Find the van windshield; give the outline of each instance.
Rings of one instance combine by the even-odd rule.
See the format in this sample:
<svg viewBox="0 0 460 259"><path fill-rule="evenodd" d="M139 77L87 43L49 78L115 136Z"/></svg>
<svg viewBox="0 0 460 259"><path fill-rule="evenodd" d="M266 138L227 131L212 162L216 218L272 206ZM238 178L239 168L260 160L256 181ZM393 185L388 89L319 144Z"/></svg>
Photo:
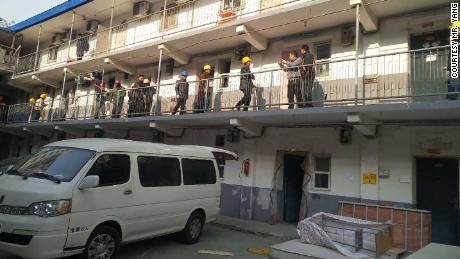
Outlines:
<svg viewBox="0 0 460 259"><path fill-rule="evenodd" d="M95 155L96 151L66 147L45 147L23 161L15 165L7 174L15 174L23 176L31 177L43 175L47 175L64 182L70 182L86 163Z"/></svg>

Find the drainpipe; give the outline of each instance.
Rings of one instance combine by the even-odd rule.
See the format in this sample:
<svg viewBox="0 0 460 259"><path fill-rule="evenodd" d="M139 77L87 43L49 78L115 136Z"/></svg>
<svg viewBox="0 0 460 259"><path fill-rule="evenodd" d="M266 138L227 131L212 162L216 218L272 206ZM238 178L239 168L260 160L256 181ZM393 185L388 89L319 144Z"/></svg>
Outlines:
<svg viewBox="0 0 460 259"><path fill-rule="evenodd" d="M66 68L64 68L64 74L62 86L60 102L59 107L59 119L61 119L60 116L62 114L60 114L62 110L62 104L64 97L65 88L67 72L68 69Z"/></svg>
<svg viewBox="0 0 460 259"><path fill-rule="evenodd" d="M358 67L359 57L358 53L359 35L359 6L361 5L357 4L356 7L356 21L355 30L356 28L355 37L355 106L359 105L358 104L358 78L359 74Z"/></svg>
<svg viewBox="0 0 460 259"><path fill-rule="evenodd" d="M114 8L115 6L115 0L112 0L111 14L109 30L108 42L107 43L107 52L110 52L111 47L110 47L111 45L113 25Z"/></svg>
<svg viewBox="0 0 460 259"><path fill-rule="evenodd" d="M163 52L163 48L160 48L159 60L158 64L157 77L156 83L157 87L156 92L156 104L154 108L155 110L153 114L156 115L157 115L157 111L159 107L160 102L159 97L160 88L161 70L162 56ZM160 108L160 115L161 113L161 106Z"/></svg>
<svg viewBox="0 0 460 259"><path fill-rule="evenodd" d="M67 60L68 63L70 56L71 43L72 41L73 30L75 19L75 13L73 10L72 15L72 21L70 31L68 47ZM64 77L64 84L65 82L65 76ZM65 69L65 75L67 71Z"/></svg>
<svg viewBox="0 0 460 259"><path fill-rule="evenodd" d="M42 24L41 26L40 24L39 29L37 40L36 55L34 63L34 71L36 70L38 61L38 57L40 44L40 40L42 29Z"/></svg>

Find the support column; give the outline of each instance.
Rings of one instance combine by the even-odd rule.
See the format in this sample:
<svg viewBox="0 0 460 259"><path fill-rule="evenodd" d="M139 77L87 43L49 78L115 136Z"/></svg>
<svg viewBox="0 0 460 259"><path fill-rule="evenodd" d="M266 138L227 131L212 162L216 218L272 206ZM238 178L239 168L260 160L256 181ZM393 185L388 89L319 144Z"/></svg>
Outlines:
<svg viewBox="0 0 460 259"><path fill-rule="evenodd" d="M161 114L160 100L159 97L160 90L161 72L161 67L163 50L164 49L160 48L159 61L158 65L156 87L157 87L156 92L156 102L153 113L155 115L157 115L157 110ZM165 3L166 5L166 0Z"/></svg>
<svg viewBox="0 0 460 259"><path fill-rule="evenodd" d="M166 17L166 10L167 0L164 1L163 12L162 23L161 27L162 37L164 36L164 32Z"/></svg>
<svg viewBox="0 0 460 259"><path fill-rule="evenodd" d="M355 105L358 105L358 98L359 92L358 87L359 87L358 83L359 71L358 67L359 65L359 57L358 53L359 47L359 39L360 19L360 11L359 9L361 4L362 4L361 0L350 0L350 5L355 6L356 10L355 21Z"/></svg>
<svg viewBox="0 0 460 259"><path fill-rule="evenodd" d="M66 68L62 69L64 70L64 74L62 86L60 102L59 107L59 114L58 119L61 119L61 113L63 110L62 104L64 99L65 86L66 82L67 70ZM65 115L64 113L63 115Z"/></svg>
<svg viewBox="0 0 460 259"><path fill-rule="evenodd" d="M42 25L40 25L37 39L36 58L35 56L34 67L34 72L37 68L38 56L39 54L40 40L42 29Z"/></svg>
<svg viewBox="0 0 460 259"><path fill-rule="evenodd" d="M73 29L75 21L75 13L73 10L72 15L72 21L70 31L68 47L67 60L68 62L70 57L70 52L72 39L73 33Z"/></svg>

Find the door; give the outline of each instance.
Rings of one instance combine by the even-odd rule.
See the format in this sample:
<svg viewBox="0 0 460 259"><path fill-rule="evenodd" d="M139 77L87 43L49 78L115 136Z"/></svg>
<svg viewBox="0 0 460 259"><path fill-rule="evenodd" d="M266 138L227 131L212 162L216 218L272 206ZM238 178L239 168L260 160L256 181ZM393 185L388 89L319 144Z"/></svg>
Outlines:
<svg viewBox="0 0 460 259"><path fill-rule="evenodd" d="M418 158L416 161L416 174L417 179L416 183L417 205L418 209L420 209L432 211L432 242L451 245L459 245L459 234L458 230L459 226L459 163L457 159L431 158Z"/></svg>
<svg viewBox="0 0 460 259"><path fill-rule="evenodd" d="M439 93L447 93L447 87L446 83L448 78L448 74L444 68L446 67L449 61L449 48L433 48L439 46L444 46L448 45L449 32L447 29L433 32L416 35L411 35L410 41L411 43L411 50L418 50L410 54L411 69L410 73L411 81L411 88L409 93L412 95L417 95ZM438 96L414 97L413 100L417 102L439 100L445 99L445 95L436 95Z"/></svg>
<svg viewBox="0 0 460 259"><path fill-rule="evenodd" d="M72 210L66 247L76 247L83 246L96 224L109 220L116 220L121 224L122 228L129 223L132 217L134 217L133 209L133 195L131 171L132 165L130 156L126 154L103 154L98 157L85 175L96 175L100 177L99 186L95 188L81 190L77 188L73 191ZM129 229L123 229L124 231Z"/></svg>
<svg viewBox="0 0 460 259"><path fill-rule="evenodd" d="M303 179L305 172L303 165L305 161L305 156L298 155L286 154L284 158L284 175L283 179L284 201L284 215L283 220L287 222L298 222L302 195L302 187Z"/></svg>

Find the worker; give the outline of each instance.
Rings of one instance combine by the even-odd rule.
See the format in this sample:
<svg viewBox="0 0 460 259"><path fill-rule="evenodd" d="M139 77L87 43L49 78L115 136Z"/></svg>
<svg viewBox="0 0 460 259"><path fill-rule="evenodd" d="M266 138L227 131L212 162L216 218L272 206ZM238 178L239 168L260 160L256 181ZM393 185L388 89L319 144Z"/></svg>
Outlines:
<svg viewBox="0 0 460 259"><path fill-rule="evenodd" d="M126 95L126 91L124 87L121 85L121 81L119 80L115 80L113 89L112 90L109 96L110 101L113 105L112 112L112 117L117 118L119 118L122 112L123 107L124 99Z"/></svg>
<svg viewBox="0 0 460 259"><path fill-rule="evenodd" d="M32 121L38 121L40 117L40 111L38 107L38 105L36 105L36 101L35 98L31 98L29 99L30 115L29 120Z"/></svg>
<svg viewBox="0 0 460 259"><path fill-rule="evenodd" d="M180 80L177 80L176 83L175 88L177 104L173 110L172 115L174 115L177 113L178 109L181 109L180 113L181 115L185 113L186 107L186 102L188 98L189 87L189 83L187 82L188 72L184 71L180 73Z"/></svg>
<svg viewBox="0 0 460 259"><path fill-rule="evenodd" d="M128 104L129 102L128 115L130 117L137 117L142 116L142 115L145 111L144 99L143 94L143 90L142 88L144 83L143 83L145 78L144 75L139 75L137 81L131 84L131 86L128 92L129 99Z"/></svg>
<svg viewBox="0 0 460 259"><path fill-rule="evenodd" d="M196 113L202 113L206 110L210 109L212 104L211 100L212 98L212 86L211 82L212 74L212 69L211 65L207 64L203 66L203 71L199 77L200 82L199 83L198 95L197 98Z"/></svg>
<svg viewBox="0 0 460 259"><path fill-rule="evenodd" d="M147 78L146 77L143 81L143 88L142 92L144 103L144 113L145 115L149 115L152 107L152 103L153 97L154 96L156 92L154 87L151 85L151 81Z"/></svg>
<svg viewBox="0 0 460 259"><path fill-rule="evenodd" d="M313 84L315 77L315 59L313 55L309 50L309 46L306 44L301 47L302 65L301 71L302 83L303 97L305 102L304 107L313 107L312 100Z"/></svg>
<svg viewBox="0 0 460 259"><path fill-rule="evenodd" d="M289 62L281 58L278 62L279 66L284 69L287 73L288 83L288 91L287 95L289 104L288 109L293 109L295 104L294 99L295 96L298 108L302 108L304 102L301 89L301 78L300 67L298 67L302 65L302 58L298 57L297 51L289 51Z"/></svg>
<svg viewBox="0 0 460 259"><path fill-rule="evenodd" d="M239 112L241 105L245 106L244 107L243 110L248 112L248 106L250 105L251 101L251 96L252 90L254 86L253 81L255 78L253 74L251 72L250 67L252 62L250 58L246 56L247 57L243 57L242 62L243 66L241 67L240 86L240 91L244 92L243 93L243 96L241 100L235 105Z"/></svg>

